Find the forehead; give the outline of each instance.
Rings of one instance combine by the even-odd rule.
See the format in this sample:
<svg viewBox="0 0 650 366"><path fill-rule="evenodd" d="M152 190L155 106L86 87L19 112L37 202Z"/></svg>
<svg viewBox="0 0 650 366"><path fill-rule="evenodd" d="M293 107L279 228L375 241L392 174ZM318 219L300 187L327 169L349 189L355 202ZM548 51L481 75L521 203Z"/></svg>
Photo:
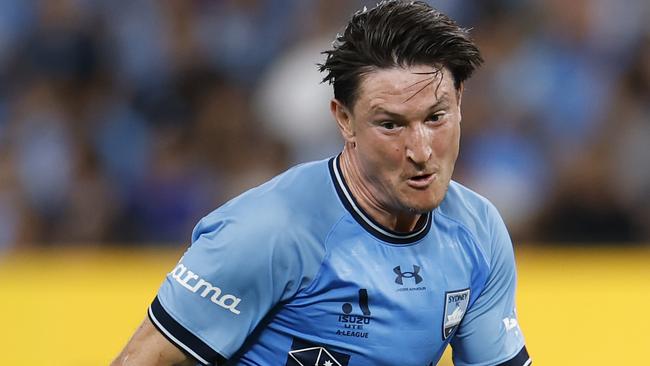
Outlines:
<svg viewBox="0 0 650 366"><path fill-rule="evenodd" d="M453 77L447 68L438 69L431 66L418 65L414 66L374 70L364 75L361 81L355 110L362 109L368 111L379 108L397 111L402 110L412 110L416 108L427 108L443 99L455 100L455 89Z"/></svg>

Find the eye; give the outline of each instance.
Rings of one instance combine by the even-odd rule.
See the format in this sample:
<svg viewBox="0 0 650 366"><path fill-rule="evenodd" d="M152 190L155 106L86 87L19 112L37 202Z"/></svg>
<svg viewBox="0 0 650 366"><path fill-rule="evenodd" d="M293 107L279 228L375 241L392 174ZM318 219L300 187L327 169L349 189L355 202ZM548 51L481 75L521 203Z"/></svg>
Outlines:
<svg viewBox="0 0 650 366"><path fill-rule="evenodd" d="M384 121L379 124L382 128L389 130L392 130L398 127L398 126L395 122L391 121Z"/></svg>
<svg viewBox="0 0 650 366"><path fill-rule="evenodd" d="M426 121L432 122L435 123L441 122L444 116L444 113L436 113L438 114L434 114L428 117Z"/></svg>

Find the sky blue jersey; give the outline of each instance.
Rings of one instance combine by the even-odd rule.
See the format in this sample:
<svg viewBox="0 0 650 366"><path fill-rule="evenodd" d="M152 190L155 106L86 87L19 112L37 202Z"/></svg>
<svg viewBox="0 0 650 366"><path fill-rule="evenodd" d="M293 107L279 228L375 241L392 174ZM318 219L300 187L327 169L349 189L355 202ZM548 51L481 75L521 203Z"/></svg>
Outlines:
<svg viewBox="0 0 650 366"><path fill-rule="evenodd" d="M402 233L387 229L368 216L353 197L342 176L339 160L335 158L297 166L230 201L201 220L193 232L191 245L174 269L168 274L148 312L152 322L168 339L203 364L313 366L430 366L436 364L448 344L452 346L455 365L531 365L517 320L514 302L516 274L512 245L505 226L495 208L485 199L453 181L441 205L422 217L412 232Z"/></svg>

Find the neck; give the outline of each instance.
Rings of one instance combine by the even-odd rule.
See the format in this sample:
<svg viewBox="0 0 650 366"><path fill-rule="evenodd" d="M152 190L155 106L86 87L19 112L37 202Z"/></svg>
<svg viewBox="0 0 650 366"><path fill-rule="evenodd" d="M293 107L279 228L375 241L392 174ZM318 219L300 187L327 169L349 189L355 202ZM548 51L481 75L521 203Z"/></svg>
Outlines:
<svg viewBox="0 0 650 366"><path fill-rule="evenodd" d="M383 226L394 231L401 232L409 232L415 229L418 222L422 215L405 210L391 209L389 204L380 200L382 187L378 186L373 186L370 180L364 174L360 167L356 153L352 147L346 144L340 158L340 164L343 177L355 199L367 215Z"/></svg>

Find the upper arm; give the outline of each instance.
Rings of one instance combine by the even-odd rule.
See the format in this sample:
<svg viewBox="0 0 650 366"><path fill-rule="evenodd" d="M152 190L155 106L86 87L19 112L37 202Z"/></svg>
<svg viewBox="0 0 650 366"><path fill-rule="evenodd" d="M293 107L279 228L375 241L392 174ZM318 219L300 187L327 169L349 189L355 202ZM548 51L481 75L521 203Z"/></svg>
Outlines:
<svg viewBox="0 0 650 366"><path fill-rule="evenodd" d="M291 296L307 281L304 267L310 263L314 263L318 256L304 245L297 249L296 229L272 220L258 221L248 216L217 213L199 222L193 236L193 243L176 266L167 276L149 310L149 315L155 327L181 349L205 365L215 362L223 362L234 355L265 316L280 302Z"/></svg>
<svg viewBox="0 0 650 366"><path fill-rule="evenodd" d="M111 364L111 366L127 366L132 365L155 366L191 366L196 364L196 361L189 357L168 340L156 329L148 318L145 318L128 343L119 355Z"/></svg>
<svg viewBox="0 0 650 366"><path fill-rule="evenodd" d="M490 247L488 251L490 270L485 288L465 316L457 332L451 342L455 365L471 365L492 366L496 365L519 366L528 366L530 362L525 346L523 335L519 326L515 309L516 268L512 244L505 225L493 206L490 206L488 217Z"/></svg>

